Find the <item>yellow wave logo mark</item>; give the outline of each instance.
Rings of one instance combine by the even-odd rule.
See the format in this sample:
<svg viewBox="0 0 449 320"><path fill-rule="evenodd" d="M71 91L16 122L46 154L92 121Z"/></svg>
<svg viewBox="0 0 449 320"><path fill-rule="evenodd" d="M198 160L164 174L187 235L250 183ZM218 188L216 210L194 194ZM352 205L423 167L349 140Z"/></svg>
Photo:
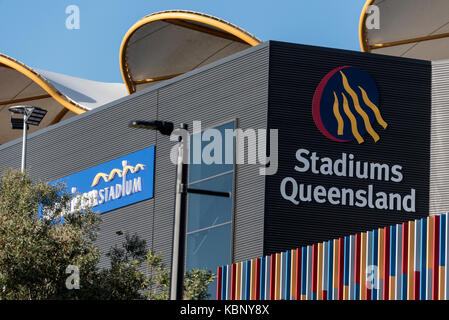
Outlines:
<svg viewBox="0 0 449 320"><path fill-rule="evenodd" d="M369 117L360 105L359 97L350 85L347 78L341 70L342 81L346 94L350 97L356 112L362 117L366 129L375 142L380 140L379 136L372 126ZM356 117L350 109L348 99L344 92L342 93L343 101L343 110L350 121L352 134L353 134L359 144L363 143L364 141L358 130ZM388 124L383 119L378 108L369 98L365 90L361 86L357 86L361 93L364 104L372 110L378 123L385 129L387 128ZM333 91L334 98L333 112L338 125L337 133L339 136L343 136L344 122L339 109L339 100L337 94Z"/></svg>
<svg viewBox="0 0 449 320"><path fill-rule="evenodd" d="M91 187L95 187L100 181L102 178L105 182L109 182L114 179L116 175L121 178L125 177L129 173L127 172L136 173L145 169L145 165L139 163L134 167L130 166L127 161L123 161L122 163L123 169L117 169L117 168L110 170L112 171L108 174L101 172L97 174L96 175L93 180Z"/></svg>

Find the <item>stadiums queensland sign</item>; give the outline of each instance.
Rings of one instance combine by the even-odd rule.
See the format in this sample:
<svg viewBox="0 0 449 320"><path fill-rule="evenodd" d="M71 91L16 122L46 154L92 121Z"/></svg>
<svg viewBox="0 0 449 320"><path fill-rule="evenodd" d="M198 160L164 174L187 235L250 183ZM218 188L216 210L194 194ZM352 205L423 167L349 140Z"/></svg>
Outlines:
<svg viewBox="0 0 449 320"><path fill-rule="evenodd" d="M295 53L289 53L288 59L279 58L271 72L268 120L268 129L279 129L278 168L277 174L266 177L266 194L264 244L266 253L273 253L299 246L306 245L423 217L428 215L429 207L431 68L428 62L392 59L383 56L350 54L297 46Z"/></svg>
<svg viewBox="0 0 449 320"><path fill-rule="evenodd" d="M92 206L94 212L103 213L128 205L148 199L153 198L154 192L154 174L155 146L150 147L124 156L51 182L51 184L61 183L66 185L68 192L72 193L73 197L70 206L70 211L88 206Z"/></svg>

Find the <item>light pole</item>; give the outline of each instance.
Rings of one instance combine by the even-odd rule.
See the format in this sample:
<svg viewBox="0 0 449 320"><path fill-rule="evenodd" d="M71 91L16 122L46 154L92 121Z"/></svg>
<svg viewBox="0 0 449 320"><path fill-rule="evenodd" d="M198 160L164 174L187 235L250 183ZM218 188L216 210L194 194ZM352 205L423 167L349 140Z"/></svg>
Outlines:
<svg viewBox="0 0 449 320"><path fill-rule="evenodd" d="M28 126L31 125L38 126L46 114L47 112L46 110L38 107L32 106L13 106L8 109L12 114L19 114L23 115L23 119L19 118L15 118L11 117L11 125L13 129L23 130L22 156L21 167L21 171L24 172L26 168L26 161L27 139L27 134Z"/></svg>
<svg viewBox="0 0 449 320"><path fill-rule="evenodd" d="M172 252L172 264L171 281L170 300L182 300L183 296L185 253L187 205L187 197L188 193L193 193L214 196L227 197L231 196L229 192L221 192L188 188L188 163L184 162L184 142L181 135L179 135L178 155L177 162L176 191L176 195ZM146 129L159 131L162 135L169 135L173 132L174 126L172 122L160 121L147 121L137 120L129 122L129 127ZM182 123L180 129L188 130L187 124Z"/></svg>

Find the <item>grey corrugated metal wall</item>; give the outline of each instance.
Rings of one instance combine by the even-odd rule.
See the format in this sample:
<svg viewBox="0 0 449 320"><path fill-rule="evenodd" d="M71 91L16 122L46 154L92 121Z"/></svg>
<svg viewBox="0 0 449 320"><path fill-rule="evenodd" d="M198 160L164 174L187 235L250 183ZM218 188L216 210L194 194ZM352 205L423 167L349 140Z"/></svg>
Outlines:
<svg viewBox="0 0 449 320"><path fill-rule="evenodd" d="M432 63L432 113L431 136L431 162L430 185L430 214L433 215L449 211L449 60L437 61Z"/></svg>
<svg viewBox="0 0 449 320"><path fill-rule="evenodd" d="M131 119L158 119L172 121L176 123L185 122L191 126L193 120L202 120L203 128L237 118L240 128L266 128L268 84L268 63L269 55L268 44L263 44L165 82L63 122L29 136L28 148L28 170L32 177L45 181L51 181L128 154L152 145L156 145L155 198L102 214L102 222L97 244L104 253L111 247L123 241L123 236L117 236L116 231L138 233L157 252L161 253L166 264L170 266L174 201L175 168L168 158L173 143L168 138L147 130L130 129L126 126ZM241 165L236 168L233 261L239 261L263 255L264 177L258 174L259 165ZM17 140L0 146L0 168L20 167L21 141ZM103 257L101 265L107 265L107 260Z"/></svg>

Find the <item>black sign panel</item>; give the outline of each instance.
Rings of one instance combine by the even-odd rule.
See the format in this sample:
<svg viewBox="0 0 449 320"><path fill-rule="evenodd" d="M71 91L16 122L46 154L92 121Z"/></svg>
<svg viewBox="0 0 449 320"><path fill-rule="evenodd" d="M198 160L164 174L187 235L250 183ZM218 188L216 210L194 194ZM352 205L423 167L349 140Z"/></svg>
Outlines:
<svg viewBox="0 0 449 320"><path fill-rule="evenodd" d="M270 46L270 62L268 128L279 130L278 153L278 170L276 174L266 177L266 200L264 245L266 254L323 241L402 222L428 215L429 201L431 86L431 66L429 62L347 51L272 42Z"/></svg>

